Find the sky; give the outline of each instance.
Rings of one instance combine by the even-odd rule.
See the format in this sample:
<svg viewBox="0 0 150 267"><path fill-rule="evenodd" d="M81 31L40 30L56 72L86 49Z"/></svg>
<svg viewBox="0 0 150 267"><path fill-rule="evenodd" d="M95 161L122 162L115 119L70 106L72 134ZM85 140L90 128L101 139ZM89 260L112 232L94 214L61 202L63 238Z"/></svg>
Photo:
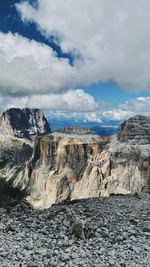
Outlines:
<svg viewBox="0 0 150 267"><path fill-rule="evenodd" d="M68 118L76 118L81 120L101 123L107 120L118 121L126 119L137 114L150 115L150 4L149 0L98 0L27 0L23 1L15 0L6 0L0 2L0 107L1 111L13 107L22 107L39 108L44 109L49 116Z"/></svg>

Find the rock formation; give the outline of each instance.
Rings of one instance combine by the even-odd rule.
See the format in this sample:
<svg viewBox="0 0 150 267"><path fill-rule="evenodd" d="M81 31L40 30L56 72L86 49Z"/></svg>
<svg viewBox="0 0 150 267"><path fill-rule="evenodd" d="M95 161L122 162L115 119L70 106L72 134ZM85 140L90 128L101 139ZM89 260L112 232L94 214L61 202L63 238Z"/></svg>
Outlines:
<svg viewBox="0 0 150 267"><path fill-rule="evenodd" d="M127 194L144 191L149 192L150 186L150 145L131 145L127 143L120 143L115 137L109 146L108 149L106 149L93 160L90 161L86 169L90 171L87 174L88 179L84 176L82 180L76 185L76 194L72 196L74 198L78 196L80 198L81 194L83 198L95 196L108 196L111 194Z"/></svg>
<svg viewBox="0 0 150 267"><path fill-rule="evenodd" d="M140 144L144 145L146 144L150 144L150 117L139 116L135 116L122 123L120 132L118 138L119 141L122 142L130 142L130 144Z"/></svg>
<svg viewBox="0 0 150 267"><path fill-rule="evenodd" d="M54 203L57 203L63 200L68 199L72 199L72 195L76 188L76 184L86 176L87 176L87 170L88 162L97 155L99 155L106 145L107 141L95 135L70 135L54 133L37 137L35 144L32 161L29 163L24 175L27 181L29 178L28 189L30 194L29 201L34 202L35 201L36 206L41 207L48 207Z"/></svg>
<svg viewBox="0 0 150 267"><path fill-rule="evenodd" d="M58 203L64 200L69 200L93 197L106 196L113 194L127 194L144 191L149 193L150 187L150 143L148 143L149 137L146 129L149 127L148 122L148 118L143 118L142 123L138 116L130 119L122 125L119 135L111 138L106 138L91 134L76 134L67 134L61 133L45 134L41 135L36 138L33 152L31 160L31 153L24 162L24 169L21 164L18 174L13 171L17 168L17 164L13 166L7 165L0 172L4 174L6 171L6 180L9 173L6 167L9 166L9 171L16 175L13 184L24 189L28 192L28 201L38 208L48 208L53 204ZM131 122L133 122L133 129Z"/></svg>
<svg viewBox="0 0 150 267"><path fill-rule="evenodd" d="M26 140L8 136L0 135L0 207L3 206L8 206L6 205L14 204L22 198L24 194L23 192L26 187L26 182L23 178L21 182L20 184L20 180L22 177L22 172L24 169L27 161L31 158L32 154L33 148L32 149L33 144Z"/></svg>
<svg viewBox="0 0 150 267"><path fill-rule="evenodd" d="M79 135L92 134L96 134L95 132L90 129L86 128L82 128L78 126L69 126L71 127L61 128L56 130L56 132L58 132L68 134L75 134Z"/></svg>
<svg viewBox="0 0 150 267"><path fill-rule="evenodd" d="M78 135L57 133L41 136L36 139L33 157L28 166L25 172L25 179L29 181L29 185L28 189L30 193L29 201L30 201L38 207L48 207L54 203L57 203L66 199L75 199L86 198L96 196L108 196L111 194L127 194L144 191L149 191L150 187L150 144L148 144L148 138L143 132L147 127L147 122L148 118L143 119L142 129L139 125L140 123L139 116L130 119L123 125L128 125L133 121L134 127L132 130L132 134L122 126L118 137L113 137L111 141L94 135ZM138 140L141 140L138 145Z"/></svg>
<svg viewBox="0 0 150 267"><path fill-rule="evenodd" d="M23 138L31 140L34 140L36 136L43 133L50 132L50 128L48 123L43 113L38 109L31 109L27 108L23 109L16 108L12 108L3 113L0 119L0 133L6 135L14 136L19 138Z"/></svg>

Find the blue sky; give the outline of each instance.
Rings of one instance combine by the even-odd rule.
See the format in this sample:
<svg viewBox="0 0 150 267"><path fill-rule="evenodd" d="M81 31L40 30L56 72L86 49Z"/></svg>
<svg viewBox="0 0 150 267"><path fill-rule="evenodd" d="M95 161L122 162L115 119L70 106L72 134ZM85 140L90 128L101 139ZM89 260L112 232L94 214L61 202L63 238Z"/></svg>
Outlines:
<svg viewBox="0 0 150 267"><path fill-rule="evenodd" d="M105 83L100 83L92 85L88 87L85 87L85 90L89 93L93 95L96 99L100 101L103 100L107 102L109 102L115 105L116 104L122 103L122 102L130 100L141 96L146 97L150 95L148 92L143 92L145 91L139 92L133 92L120 88L116 83L110 82L103 82Z"/></svg>
<svg viewBox="0 0 150 267"><path fill-rule="evenodd" d="M6 0L1 2L0 15L1 50L0 51L2 73L0 77L0 102L3 109L15 106L21 106L38 107L54 111L57 115L68 112L70 118L75 116L85 120L102 121L107 119L118 120L122 120L132 115L139 114L149 115L150 110L150 76L149 72L150 62L150 52L148 34L146 25L147 21L145 17L146 7L148 2L144 0L143 5L143 11L139 17L140 4L136 6L134 16L129 5L122 6L115 0L111 14L106 2L102 0L98 4L96 0L80 1L66 1L66 5L57 0L55 2L51 0L42 2L42 0L32 1ZM120 28L116 28L118 20L121 21ZM122 10L124 12L121 20L118 14L122 14ZM98 22L101 27L94 27ZM141 43L140 36L141 32L143 40ZM111 24L106 20L109 16ZM89 11L93 7L93 14ZM80 11L84 8L85 14ZM71 13L73 9L75 13Z"/></svg>
<svg viewBox="0 0 150 267"><path fill-rule="evenodd" d="M66 54L62 52L60 47L58 46L53 42L48 40L43 36L41 35L39 31L37 31L36 26L34 23L28 23L24 24L20 18L20 17L17 11L16 12L15 4L18 3L23 2L20 0L4 0L6 1L2 1L0 11L0 31L5 32L7 32L6 33L10 31L14 33L18 33L21 35L30 39L33 39L39 42L42 42L52 47L58 54L58 56L63 57L68 57L68 54ZM34 3L36 1L29 1L30 3Z"/></svg>

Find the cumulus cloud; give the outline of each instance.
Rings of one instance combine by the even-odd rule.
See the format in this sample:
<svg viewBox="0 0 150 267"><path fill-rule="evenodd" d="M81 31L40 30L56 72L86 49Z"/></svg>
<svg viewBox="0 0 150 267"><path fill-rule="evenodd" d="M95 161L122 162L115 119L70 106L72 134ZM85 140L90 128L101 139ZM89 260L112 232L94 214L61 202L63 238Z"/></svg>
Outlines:
<svg viewBox="0 0 150 267"><path fill-rule="evenodd" d="M133 116L138 115L150 116L150 97L137 97L139 98L132 99L121 104L111 110L99 112L95 112L96 116L97 114L97 118L100 118L100 116L102 120L111 120L122 121L128 119L128 118Z"/></svg>
<svg viewBox="0 0 150 267"><path fill-rule="evenodd" d="M92 96L86 93L82 90L80 89L76 89L78 90L69 90L68 92L61 94L36 95L21 97L0 96L0 104L1 110L4 110L9 108L16 107L16 106L21 108L26 107L34 108L49 109L55 110L57 109L67 111L71 111L84 112L96 110L98 108L98 104L97 104Z"/></svg>
<svg viewBox="0 0 150 267"><path fill-rule="evenodd" d="M123 121L133 116L138 115L150 116L150 97L137 97L139 98L132 99L123 103L122 104L115 107L106 111L102 110L104 109L99 110L84 112L74 112L66 113L62 111L54 111L56 112L50 111L46 111L47 116L51 118L52 117L67 119L73 118L74 119L93 122L101 123L105 123L107 121L119 121L117 122Z"/></svg>
<svg viewBox="0 0 150 267"><path fill-rule="evenodd" d="M46 114L48 118L76 119L79 120L99 123L103 123L106 121L123 121L133 116L138 115L150 116L150 97L139 97L125 102L114 107L110 104L111 110L107 102L107 110L105 110L105 105L103 102L97 103L92 96L86 93L80 89L75 90L69 90L68 92L61 94L36 95L28 96L16 97L10 96L6 96L0 95L0 110L1 112L7 109L14 107L25 108L23 107L38 108L44 109Z"/></svg>
<svg viewBox="0 0 150 267"><path fill-rule="evenodd" d="M92 96L84 92L83 90L79 89L77 90L70 90L67 92L63 94L57 94L43 95L41 96L37 95L30 97L27 103L25 104L29 107L36 107L54 109L58 109L71 111L75 111L82 112L95 110L97 108L97 104Z"/></svg>
<svg viewBox="0 0 150 267"><path fill-rule="evenodd" d="M76 79L81 83L88 84L101 81L113 80L118 83L121 87L135 91L150 90L150 77L149 73L150 65L150 18L149 14L150 4L150 0L112 0L67 0L63 1L57 0L37 0L37 6L32 6L28 1L24 1L16 5L17 9L20 13L21 17L24 22L35 22L40 32L48 38L54 36L64 52L72 52L74 55L74 68L77 68Z"/></svg>
<svg viewBox="0 0 150 267"><path fill-rule="evenodd" d="M48 39L53 35L55 41L65 53L71 52L73 56L73 65L70 65L69 59L59 58L57 54L52 48L45 44L28 39L18 34L7 33L0 33L0 103L1 109L17 106L20 107L38 107L56 110L57 109L68 111L73 115L86 120L99 122L106 119L122 120L139 113L145 115L149 115L150 105L150 97L141 97L126 102L114 108L110 107L107 111L104 110L103 103L97 103L92 96L86 93L82 89L78 89L83 83L84 85L110 80L114 81L126 89L137 91L150 90L150 77L149 73L150 65L150 18L149 14L150 2L147 0L116 0L112 1L108 0L66 0L62 1L58 0L37 0L37 5L32 6L30 1L25 0L15 5L23 21L28 23L33 22L36 24L38 30Z"/></svg>
<svg viewBox="0 0 150 267"><path fill-rule="evenodd" d="M23 108L25 107L28 100L28 97L15 97L0 95L0 111L1 113L6 110L10 108L14 108L15 107L19 108Z"/></svg>
<svg viewBox="0 0 150 267"><path fill-rule="evenodd" d="M138 97L138 98L127 101L119 106L123 110L129 110L135 114L141 114L145 115L150 116L150 97Z"/></svg>
<svg viewBox="0 0 150 267"><path fill-rule="evenodd" d="M17 34L7 33L0 33L0 93L7 95L17 95L17 96L34 94L55 93L59 93L64 91L74 84L75 78L74 74L75 70L70 65L68 59L59 59L54 52L50 47L32 40L23 37Z"/></svg>

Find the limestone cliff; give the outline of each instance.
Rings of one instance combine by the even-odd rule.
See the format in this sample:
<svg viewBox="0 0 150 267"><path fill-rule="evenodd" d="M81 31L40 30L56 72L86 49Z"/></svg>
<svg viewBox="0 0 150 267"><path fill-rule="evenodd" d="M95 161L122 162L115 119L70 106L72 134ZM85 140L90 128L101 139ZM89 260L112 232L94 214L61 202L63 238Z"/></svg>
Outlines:
<svg viewBox="0 0 150 267"><path fill-rule="evenodd" d="M39 207L48 207L54 203L57 203L63 200L67 199L71 199L77 183L82 180L85 175L87 175L87 166L89 161L94 157L100 154L106 145L109 139L103 139L95 135L73 135L59 134L55 133L53 134L44 135L38 137L35 142L33 157L25 171L26 180L29 179L29 183L28 190L30 194L29 200L34 204Z"/></svg>
<svg viewBox="0 0 150 267"><path fill-rule="evenodd" d="M117 137L113 137L111 143L110 140L101 138L95 135L71 135L59 133L45 135L41 136L36 139L33 157L25 171L24 174L29 185L28 189L30 194L29 200L37 207L48 207L54 203L57 203L66 199L75 199L99 196L108 196L111 194L125 194L145 191L149 191L150 187L150 145L148 142L148 134L146 134L147 124L148 118L142 119L143 124L141 124L141 120L136 117L130 119L122 125L119 135ZM131 133L127 126L130 125L132 133ZM130 122L133 122L134 126L132 129Z"/></svg>
<svg viewBox="0 0 150 267"><path fill-rule="evenodd" d="M136 116L123 123L118 135L111 138L102 138L96 135L90 134L66 134L62 133L42 134L36 138L33 153L31 158L32 149L21 141L21 145L17 138L11 141L10 149L5 145L1 151L5 151L5 159L2 154L0 175L7 179L12 178L14 187L19 185L22 189L26 189L28 193L28 199L35 207L46 208L63 200L69 200L99 196L108 196L111 194L126 194L144 191L149 192L150 188L150 155L149 128L148 118ZM17 141L17 149L15 154L13 148ZM24 155L23 160L20 156Z"/></svg>
<svg viewBox="0 0 150 267"><path fill-rule="evenodd" d="M78 126L68 126L70 127L60 128L55 131L62 133L69 134L75 134L79 135L92 134L92 135L96 134L95 132L88 128L82 128Z"/></svg>
<svg viewBox="0 0 150 267"><path fill-rule="evenodd" d="M48 123L43 113L38 109L31 109L27 108L23 109L16 108L12 108L3 113L0 119L0 133L6 135L14 136L19 138L23 138L31 140L34 140L36 136L43 133L50 132L50 128Z"/></svg>
<svg viewBox="0 0 150 267"><path fill-rule="evenodd" d="M26 162L31 158L33 150L33 144L24 139L14 138L16 137L5 136L0 134L0 178L4 179L7 183L7 181L10 181L15 185L19 184L19 181L17 179L19 173L23 171L25 166Z"/></svg>
<svg viewBox="0 0 150 267"><path fill-rule="evenodd" d="M32 149L33 144L26 140L8 136L7 135L5 136L0 134L0 207L2 206L4 207L8 205L13 205L19 201L21 197L23 197L25 192L24 189L26 189L27 184L24 178L22 180L22 173L25 167L27 161L31 158L32 154L33 148Z"/></svg>
<svg viewBox="0 0 150 267"><path fill-rule="evenodd" d="M131 144L142 144L142 145L146 144L150 144L150 117L140 116L134 116L121 124L121 129L119 134L118 139L120 142L127 142Z"/></svg>
<svg viewBox="0 0 150 267"><path fill-rule="evenodd" d="M121 125L120 130L118 136L114 136L108 148L103 151L93 161L89 162L87 168L89 171L87 175L88 179L87 180L85 176L77 185L76 193L73 197L81 196L88 197L93 195L108 196L111 194L125 194L139 192L143 191L150 192L150 117L139 116L135 116L126 121Z"/></svg>
<svg viewBox="0 0 150 267"><path fill-rule="evenodd" d="M87 176L84 176L82 180L76 186L75 194L73 194L73 198L81 198L81 194L83 198L95 196L108 196L111 194L127 194L144 191L149 192L150 186L150 145L131 145L127 143L121 143L115 138L115 136L109 147L100 154L95 157L95 159L90 161L87 167Z"/></svg>

